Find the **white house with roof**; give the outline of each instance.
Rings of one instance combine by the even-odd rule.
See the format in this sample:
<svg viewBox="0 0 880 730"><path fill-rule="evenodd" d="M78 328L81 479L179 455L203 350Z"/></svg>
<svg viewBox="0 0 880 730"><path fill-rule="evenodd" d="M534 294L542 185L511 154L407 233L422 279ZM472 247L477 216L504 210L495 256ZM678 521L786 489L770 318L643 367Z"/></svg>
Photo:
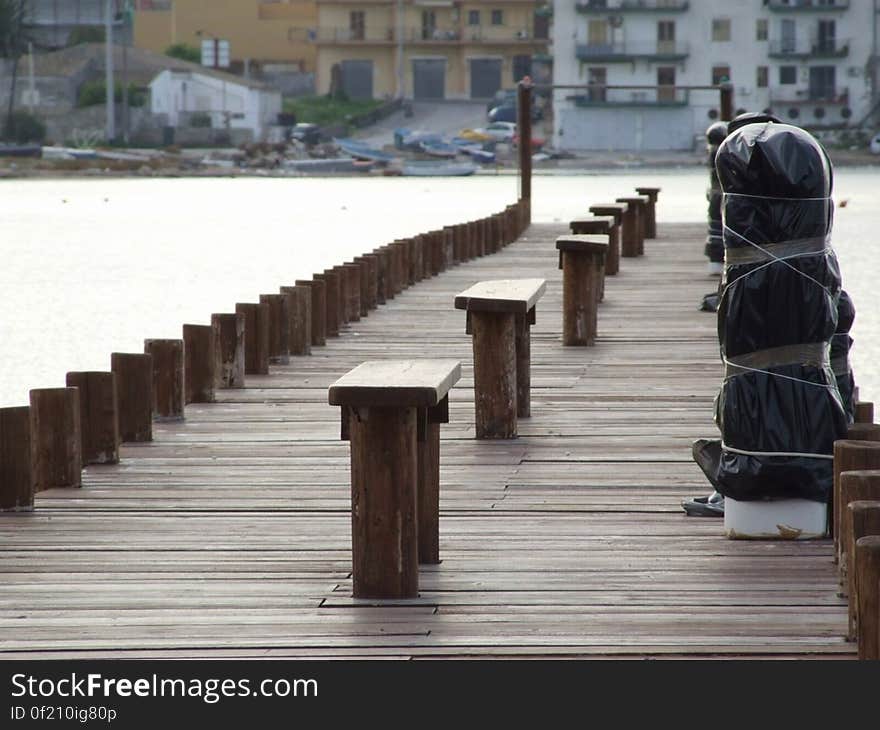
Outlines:
<svg viewBox="0 0 880 730"><path fill-rule="evenodd" d="M217 129L246 129L252 131L254 141L265 140L270 126L276 124L278 115L282 109L282 101L280 92L266 85L228 74L207 69L202 70L184 69L166 69L155 76L149 85L151 93L151 110L154 114L165 115L169 126L188 126L196 114L210 119L210 127Z"/></svg>
<svg viewBox="0 0 880 730"><path fill-rule="evenodd" d="M783 120L818 130L857 126L873 112L878 98L875 63L877 57L874 0L555 0L553 7L552 49L555 85L593 85L591 89L557 89L554 93L554 146L570 150L645 150L690 149L719 114L719 93L709 90L675 90L673 86L708 86L727 80L734 85L734 112L769 110ZM614 86L641 87L617 90Z"/></svg>

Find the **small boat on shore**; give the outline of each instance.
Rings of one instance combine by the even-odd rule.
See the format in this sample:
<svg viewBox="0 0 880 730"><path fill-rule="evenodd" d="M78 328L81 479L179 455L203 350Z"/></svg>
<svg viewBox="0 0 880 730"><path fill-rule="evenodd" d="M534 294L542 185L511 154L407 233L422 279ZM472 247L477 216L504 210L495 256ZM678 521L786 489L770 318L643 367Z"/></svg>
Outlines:
<svg viewBox="0 0 880 730"><path fill-rule="evenodd" d="M408 161L403 163L402 168L402 175L407 176L432 177L466 176L474 174L478 169L477 165L470 162L437 161L429 160L427 161Z"/></svg>
<svg viewBox="0 0 880 730"><path fill-rule="evenodd" d="M341 151L350 156L360 159L387 164L393 160L393 156L379 150L357 140L346 138L336 138L334 141Z"/></svg>
<svg viewBox="0 0 880 730"><path fill-rule="evenodd" d="M43 159L56 160L96 159L98 155L96 150L88 148L77 148L57 146L44 146L41 150Z"/></svg>
<svg viewBox="0 0 880 730"><path fill-rule="evenodd" d="M373 167L373 163L361 161L350 157L340 157L336 158L316 159L285 160L282 164L282 168L297 172L313 174L328 174L362 172L367 172Z"/></svg>
<svg viewBox="0 0 880 730"><path fill-rule="evenodd" d="M442 141L421 142L421 149L424 153L434 157L450 159L456 157L460 150L457 146Z"/></svg>
<svg viewBox="0 0 880 730"><path fill-rule="evenodd" d="M0 157L40 157L42 152L42 145L30 145L26 144L16 145L8 145L0 144Z"/></svg>

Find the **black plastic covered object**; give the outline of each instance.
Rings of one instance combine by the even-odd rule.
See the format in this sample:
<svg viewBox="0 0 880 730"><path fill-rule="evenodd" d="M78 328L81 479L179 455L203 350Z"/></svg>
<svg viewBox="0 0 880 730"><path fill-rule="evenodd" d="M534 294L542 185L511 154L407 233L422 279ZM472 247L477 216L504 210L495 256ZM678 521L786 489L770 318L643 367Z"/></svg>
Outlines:
<svg viewBox="0 0 880 730"><path fill-rule="evenodd" d="M832 483L832 459L834 439L845 437L847 421L831 365L830 344L838 325L839 267L829 241L833 217L831 165L825 152L812 136L798 127L774 123L751 123L735 131L719 147L715 166L724 195L722 209L725 267L718 316L718 335L727 373L715 408L724 446L718 474L719 492L738 501L795 498L828 502Z"/></svg>
<svg viewBox="0 0 880 730"><path fill-rule="evenodd" d="M830 354L832 367L846 415L849 423L854 422L854 401L853 397L855 384L849 360L849 354L853 341L849 335L855 316L855 309L851 299L846 291L841 291L838 303L838 322L837 329L832 338Z"/></svg>

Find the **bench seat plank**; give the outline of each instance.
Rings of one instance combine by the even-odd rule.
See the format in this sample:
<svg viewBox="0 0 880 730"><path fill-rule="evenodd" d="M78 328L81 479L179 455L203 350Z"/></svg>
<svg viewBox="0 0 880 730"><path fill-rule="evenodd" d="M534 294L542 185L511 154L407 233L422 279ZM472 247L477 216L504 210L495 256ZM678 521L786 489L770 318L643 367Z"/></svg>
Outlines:
<svg viewBox="0 0 880 730"><path fill-rule="evenodd" d="M607 235L592 235L570 234L572 235L561 236L556 239L556 248L561 251L570 251L575 253L594 254L602 254L608 251L609 244Z"/></svg>
<svg viewBox="0 0 880 730"><path fill-rule="evenodd" d="M461 362L453 359L420 359L416 360L384 360L364 362L340 378L329 387L328 396L330 405L342 405L354 407L432 407L438 405L461 376Z"/></svg>
<svg viewBox="0 0 880 730"><path fill-rule="evenodd" d="M500 312L524 314L532 309L545 292L546 284L545 279L515 279L513 280L499 280L481 281L455 297L455 308L471 311L492 312Z"/></svg>

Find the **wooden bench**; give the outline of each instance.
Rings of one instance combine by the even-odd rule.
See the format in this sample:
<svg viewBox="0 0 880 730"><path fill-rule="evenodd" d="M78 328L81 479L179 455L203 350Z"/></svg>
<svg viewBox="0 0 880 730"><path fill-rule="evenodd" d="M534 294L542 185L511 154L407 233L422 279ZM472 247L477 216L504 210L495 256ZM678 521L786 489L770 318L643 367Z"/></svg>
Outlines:
<svg viewBox="0 0 880 730"><path fill-rule="evenodd" d="M448 422L448 392L460 378L461 366L456 359L371 361L363 363L333 383L328 392L329 404L342 407L342 439L350 441L351 455L352 509L353 594L356 598L413 598L418 594L418 563L439 563L439 424Z"/></svg>
<svg viewBox="0 0 880 730"><path fill-rule="evenodd" d="M626 202L629 206L623 222L622 249L622 257L636 257L644 254L644 240L642 219L645 217L649 198L646 196L617 197L616 202Z"/></svg>
<svg viewBox="0 0 880 730"><path fill-rule="evenodd" d="M619 249L614 244L616 240L615 231L618 227L617 219L612 216L593 216L586 218L580 218L572 220L569 225L571 233L575 235L602 235L607 236L608 244L607 249L601 255L601 267L597 270L597 274L601 274L599 278L599 300L604 299L604 276L609 275L609 268L614 268L615 272L619 269ZM611 258L618 259L612 265Z"/></svg>
<svg viewBox="0 0 880 730"><path fill-rule="evenodd" d="M657 187L636 187L635 189L638 194L647 196L649 200L646 211L646 218L644 227L645 233L645 238L656 239L656 204L661 188Z"/></svg>
<svg viewBox="0 0 880 730"><path fill-rule="evenodd" d="M563 344L567 346L588 346L594 344L597 333L598 305L600 298L600 283L604 277L603 261L609 246L607 235L571 235L557 238L556 247L560 252L560 267L563 271Z"/></svg>
<svg viewBox="0 0 880 730"><path fill-rule="evenodd" d="M473 336L476 435L478 439L515 438L517 434L517 417L528 417L530 413L530 325L535 323L535 305L547 289L544 279L481 281L455 297L455 307L467 311L467 333Z"/></svg>
<svg viewBox="0 0 880 730"><path fill-rule="evenodd" d="M610 234L610 240L609 254L606 260L606 275L615 275L619 272L620 258L622 247L622 230L624 217L630 206L626 203L606 203L590 206L589 211L598 217L612 217L615 221L615 225Z"/></svg>

